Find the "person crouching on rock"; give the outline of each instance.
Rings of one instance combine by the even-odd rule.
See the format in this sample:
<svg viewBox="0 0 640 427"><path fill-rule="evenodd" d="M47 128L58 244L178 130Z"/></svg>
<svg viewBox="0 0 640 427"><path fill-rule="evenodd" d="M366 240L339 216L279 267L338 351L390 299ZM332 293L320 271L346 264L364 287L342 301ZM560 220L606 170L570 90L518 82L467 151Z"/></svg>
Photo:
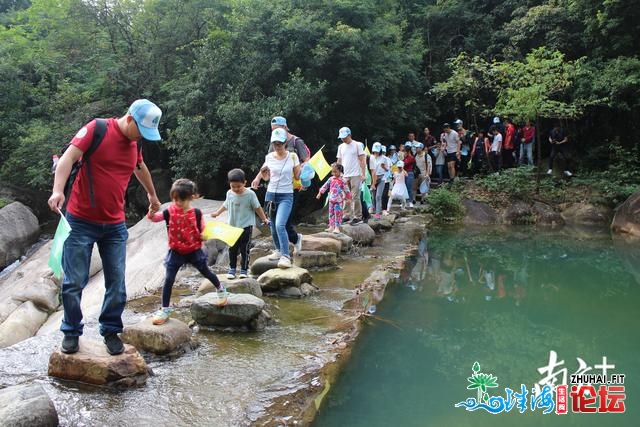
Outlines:
<svg viewBox="0 0 640 427"><path fill-rule="evenodd" d="M257 214L264 225L269 225L269 220L266 216L255 193L250 189L245 187L246 183L245 172L241 169L234 169L228 172L228 178L230 189L227 193L225 202L220 208L210 215L215 218L227 210L229 211L229 225L243 229L243 232L234 245L229 248L229 267L227 279L231 280L236 278L236 271L238 255L241 254L241 265L239 279L248 278L249 252L253 228L255 225L255 215Z"/></svg>
<svg viewBox="0 0 640 427"><path fill-rule="evenodd" d="M178 270L184 265L188 263L192 265L216 287L218 292L218 305L222 306L227 302L225 289L221 284L215 273L210 270L207 264L207 255L202 249L202 231L204 230L205 222L199 209L191 207L191 201L198 196L196 184L188 179L181 178L174 182L170 191L170 196L173 202L165 211L153 213L150 209L147 218L154 222L159 222L164 220L167 224L169 250L165 260L166 273L162 295L162 306L153 316L152 323L156 325L164 324L168 319L174 310L170 305L172 289Z"/></svg>

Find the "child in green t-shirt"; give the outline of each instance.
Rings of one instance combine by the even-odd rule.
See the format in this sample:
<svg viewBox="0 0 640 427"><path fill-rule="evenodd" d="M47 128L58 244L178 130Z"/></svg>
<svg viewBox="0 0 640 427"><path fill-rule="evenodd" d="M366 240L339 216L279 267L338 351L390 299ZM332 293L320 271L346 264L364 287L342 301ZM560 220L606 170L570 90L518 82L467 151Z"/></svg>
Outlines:
<svg viewBox="0 0 640 427"><path fill-rule="evenodd" d="M226 195L226 199L222 206L210 215L215 218L225 211L229 210L229 218L228 223L232 226L245 229L242 234L233 246L229 248L229 270L227 275L227 279L235 279L238 254L242 258L239 278L245 278L248 276L249 254L250 245L253 228L255 224L255 213L259 216L263 224L269 225L269 220L266 216L261 206L255 193L250 189L245 187L246 183L245 174L242 169L233 169L228 174L228 178L230 189Z"/></svg>

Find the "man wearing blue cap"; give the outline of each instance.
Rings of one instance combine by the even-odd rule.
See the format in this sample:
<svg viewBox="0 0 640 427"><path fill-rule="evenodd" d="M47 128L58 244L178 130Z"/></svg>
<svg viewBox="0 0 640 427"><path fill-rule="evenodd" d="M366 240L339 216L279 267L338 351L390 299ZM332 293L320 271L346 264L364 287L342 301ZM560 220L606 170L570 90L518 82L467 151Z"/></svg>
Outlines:
<svg viewBox="0 0 640 427"><path fill-rule="evenodd" d="M50 208L57 213L65 204L64 187L73 166L92 146L94 133L104 126L104 134L95 150L80 169L69 193L65 216L71 227L71 232L64 244L62 262L64 274L62 285L62 299L64 314L60 330L64 333L61 349L64 353L76 353L79 349L79 337L83 332L81 301L82 292L89 279L89 269L93 245L97 243L102 262L105 285L105 296L99 320L100 330L109 353L113 355L123 353L124 346L117 334L123 331L122 316L126 301L125 271L127 231L124 210L124 195L130 179L133 173L147 192L151 212L157 211L160 207L151 176L138 149L138 141L143 138L153 142L161 140L158 127L162 112L156 105L144 98L132 103L127 113L119 118L93 120L80 129L57 164L52 194L48 201Z"/></svg>
<svg viewBox="0 0 640 427"><path fill-rule="evenodd" d="M295 152L302 166L310 157L310 152L303 139L291 133L290 132L287 123L286 118L281 116L274 116L271 121L271 131L280 128L286 130L287 138L285 144L285 149L290 152ZM302 235L297 232L292 221L294 209L299 196L299 191L303 188L294 188L293 200L290 214L286 224L286 229L289 241L293 244L297 253L302 250ZM262 173L258 172L251 185L253 189L257 189L260 183ZM271 259L276 259L278 254L274 252ZM270 145L269 152L274 151L273 145Z"/></svg>

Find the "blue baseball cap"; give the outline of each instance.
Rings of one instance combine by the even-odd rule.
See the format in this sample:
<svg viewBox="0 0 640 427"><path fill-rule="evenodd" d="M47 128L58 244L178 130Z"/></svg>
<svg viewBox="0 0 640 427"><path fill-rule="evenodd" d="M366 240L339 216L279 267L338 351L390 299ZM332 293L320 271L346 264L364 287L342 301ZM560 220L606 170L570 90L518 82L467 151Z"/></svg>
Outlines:
<svg viewBox="0 0 640 427"><path fill-rule="evenodd" d="M272 144L274 142L282 143L286 142L287 137L287 133L284 129L280 128L277 128L272 131L270 142L271 140Z"/></svg>
<svg viewBox="0 0 640 427"><path fill-rule="evenodd" d="M128 112L133 118L142 137L149 141L160 141L161 139L158 129L159 122L161 118L162 112L154 103L146 99L139 99L134 101L129 108Z"/></svg>
<svg viewBox="0 0 640 427"><path fill-rule="evenodd" d="M342 139L347 137L347 136L351 135L351 130L347 127L341 127L339 131L338 139Z"/></svg>
<svg viewBox="0 0 640 427"><path fill-rule="evenodd" d="M287 126L287 122L285 117L279 116L274 116L271 121L271 125Z"/></svg>

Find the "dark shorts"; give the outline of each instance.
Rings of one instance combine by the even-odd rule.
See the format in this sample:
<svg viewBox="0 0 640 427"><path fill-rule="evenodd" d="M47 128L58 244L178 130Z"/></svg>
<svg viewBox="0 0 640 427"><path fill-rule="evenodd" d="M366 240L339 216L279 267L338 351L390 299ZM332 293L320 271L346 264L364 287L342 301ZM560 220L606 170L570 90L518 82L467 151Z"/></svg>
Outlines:
<svg viewBox="0 0 640 427"><path fill-rule="evenodd" d="M446 154L446 162L455 162L457 161L457 157L455 153L451 154Z"/></svg>
<svg viewBox="0 0 640 427"><path fill-rule="evenodd" d="M171 267L177 270L181 267L186 264L190 264L199 269L207 267L207 255L201 248L195 251L187 254L180 254L170 249L165 259L165 267Z"/></svg>

